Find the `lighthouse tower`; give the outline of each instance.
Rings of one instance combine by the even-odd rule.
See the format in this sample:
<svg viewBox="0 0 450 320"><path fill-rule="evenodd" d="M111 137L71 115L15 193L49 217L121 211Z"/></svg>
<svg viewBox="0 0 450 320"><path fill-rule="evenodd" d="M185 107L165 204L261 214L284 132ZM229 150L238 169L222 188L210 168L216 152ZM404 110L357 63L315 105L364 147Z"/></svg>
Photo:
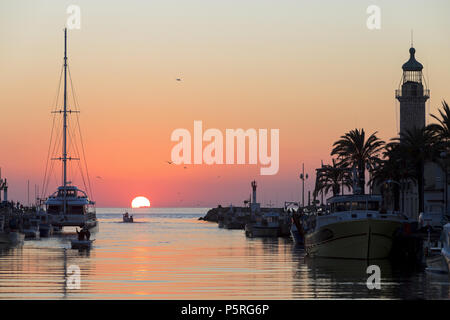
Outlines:
<svg viewBox="0 0 450 320"><path fill-rule="evenodd" d="M260 204L256 202L256 191L257 185L256 181L252 181L251 183L253 194L251 205L251 213L256 212L260 210Z"/></svg>
<svg viewBox="0 0 450 320"><path fill-rule="evenodd" d="M429 90L424 86L422 73L423 65L415 59L415 50L412 46L409 51L410 57L408 61L402 65L403 73L401 87L396 92L396 97L400 103L400 135L413 128L421 128L425 126L425 104L429 97Z"/></svg>

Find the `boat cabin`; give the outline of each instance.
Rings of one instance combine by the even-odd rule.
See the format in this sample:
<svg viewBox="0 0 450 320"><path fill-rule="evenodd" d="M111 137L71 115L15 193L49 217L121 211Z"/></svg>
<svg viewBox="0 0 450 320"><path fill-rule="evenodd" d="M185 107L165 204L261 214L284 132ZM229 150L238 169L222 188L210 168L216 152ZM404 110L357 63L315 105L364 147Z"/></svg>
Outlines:
<svg viewBox="0 0 450 320"><path fill-rule="evenodd" d="M57 191L47 198L46 203L46 210L49 215L55 217L52 219L52 224L64 226L83 226L87 220L96 220L95 215L95 202L90 201L86 193L75 186L60 186ZM62 219L56 218L58 216L62 217ZM65 204L65 210L63 209Z"/></svg>
<svg viewBox="0 0 450 320"><path fill-rule="evenodd" d="M356 211L380 211L382 198L381 195L344 195L342 196L336 196L328 199L330 209L330 213Z"/></svg>

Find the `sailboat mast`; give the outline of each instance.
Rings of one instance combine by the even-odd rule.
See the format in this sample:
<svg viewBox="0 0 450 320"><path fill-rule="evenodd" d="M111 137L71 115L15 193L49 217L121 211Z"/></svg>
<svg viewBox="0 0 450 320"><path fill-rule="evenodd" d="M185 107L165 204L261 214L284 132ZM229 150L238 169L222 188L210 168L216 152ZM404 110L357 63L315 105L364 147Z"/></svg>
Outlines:
<svg viewBox="0 0 450 320"><path fill-rule="evenodd" d="M67 117L67 27L64 30L64 99L63 122L63 154L62 158L63 164L63 176L64 198L63 213L66 214L66 196L67 174Z"/></svg>

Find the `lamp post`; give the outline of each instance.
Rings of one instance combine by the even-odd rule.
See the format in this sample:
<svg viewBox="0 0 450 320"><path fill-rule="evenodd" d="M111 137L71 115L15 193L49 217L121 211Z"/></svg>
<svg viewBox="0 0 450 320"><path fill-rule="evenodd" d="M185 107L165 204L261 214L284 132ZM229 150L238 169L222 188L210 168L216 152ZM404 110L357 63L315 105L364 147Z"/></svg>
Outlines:
<svg viewBox="0 0 450 320"><path fill-rule="evenodd" d="M305 174L304 169L304 162L302 165L302 172L299 177L302 182L302 207L304 207L304 185L305 179L308 179L308 174Z"/></svg>

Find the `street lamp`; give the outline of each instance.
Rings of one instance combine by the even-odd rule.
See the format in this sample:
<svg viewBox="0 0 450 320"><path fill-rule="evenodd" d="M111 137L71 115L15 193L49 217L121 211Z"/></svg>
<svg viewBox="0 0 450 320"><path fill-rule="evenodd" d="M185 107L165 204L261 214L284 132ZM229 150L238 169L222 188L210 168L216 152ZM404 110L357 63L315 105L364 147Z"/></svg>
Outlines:
<svg viewBox="0 0 450 320"><path fill-rule="evenodd" d="M308 179L308 174L305 174L304 169L304 162L302 165L302 172L299 177L302 181L302 207L304 207L304 185L305 179Z"/></svg>

